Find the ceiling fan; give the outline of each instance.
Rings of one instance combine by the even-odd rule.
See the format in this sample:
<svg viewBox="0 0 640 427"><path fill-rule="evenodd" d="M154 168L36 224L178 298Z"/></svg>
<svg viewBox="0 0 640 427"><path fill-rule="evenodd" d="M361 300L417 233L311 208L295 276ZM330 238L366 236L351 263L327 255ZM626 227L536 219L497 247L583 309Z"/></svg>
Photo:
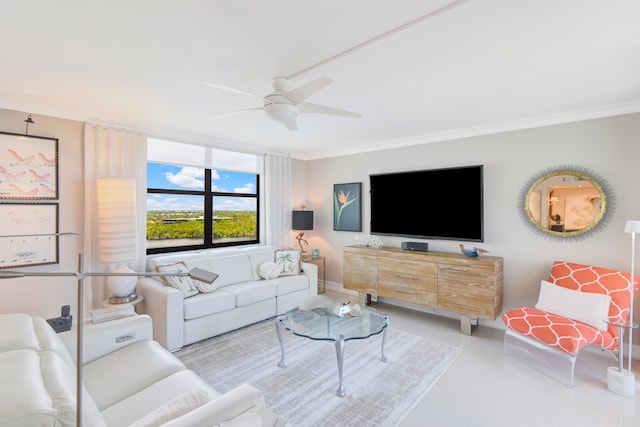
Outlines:
<svg viewBox="0 0 640 427"><path fill-rule="evenodd" d="M262 109L268 117L277 122L282 123L291 131L298 130L296 120L298 114L312 113L334 115L356 118L360 118L361 114L326 106L305 102L307 98L334 82L330 78L322 77L299 87L293 89L290 80L284 77L275 77L272 83L273 91L264 97L248 92L224 85L203 80L203 85L244 95L261 98L263 102L263 106L218 115L216 118L229 116Z"/></svg>

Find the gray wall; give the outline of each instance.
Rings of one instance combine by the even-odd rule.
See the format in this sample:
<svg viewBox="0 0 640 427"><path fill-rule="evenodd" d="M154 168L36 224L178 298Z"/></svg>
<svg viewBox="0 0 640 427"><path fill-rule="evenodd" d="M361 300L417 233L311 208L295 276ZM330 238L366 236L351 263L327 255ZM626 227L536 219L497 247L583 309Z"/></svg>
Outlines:
<svg viewBox="0 0 640 427"><path fill-rule="evenodd" d="M553 260L564 260L630 271L631 260L630 235L623 233L625 220L640 219L640 198L637 191L640 175L637 161L640 157L640 114L613 117L429 144L318 160L306 162L306 203L314 212L314 230L307 233L311 248L320 248L327 261L327 281L342 284L342 248L353 243L356 233L332 231L332 190L335 183L361 182L363 186L363 234L369 234L369 174L377 173L479 164L484 164L484 186L485 241L476 245L504 258L504 310L524 304L535 304L541 278L545 278ZM615 194L616 207L608 226L598 233L579 241L559 242L537 235L523 223L518 213L519 196L525 183L542 170L559 165L573 165L588 168L605 179ZM394 201L407 208L443 209L429 199L428 189L424 189L419 200ZM431 250L459 252L457 241L426 240ZM401 241L413 239L380 236L384 245L399 247ZM636 322L640 317L640 305L636 303ZM503 327L499 318L490 326Z"/></svg>

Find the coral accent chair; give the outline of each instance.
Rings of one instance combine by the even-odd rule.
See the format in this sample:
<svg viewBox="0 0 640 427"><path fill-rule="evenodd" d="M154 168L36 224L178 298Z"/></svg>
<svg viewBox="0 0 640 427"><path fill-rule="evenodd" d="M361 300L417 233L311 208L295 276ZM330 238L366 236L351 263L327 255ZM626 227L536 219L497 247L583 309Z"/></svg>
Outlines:
<svg viewBox="0 0 640 427"><path fill-rule="evenodd" d="M505 353L522 361L554 379L570 387L574 387L574 368L577 355L585 346L594 345L611 352L618 349L619 340L617 327L604 323L601 328L566 316L562 313L556 313L533 307L521 307L510 310L501 316L507 327L504 340ZM607 295L611 298L608 307L608 322L627 320L630 306L629 283L631 275L626 272L581 264L559 261L555 261L552 267L547 281L555 285L578 292ZM563 311L563 305L574 311L571 300L560 302L557 311ZM634 294L638 291L640 284L636 276L633 284ZM592 312L591 317L598 318L598 313ZM568 292L574 296L582 298L580 294ZM542 293L536 306L541 305ZM579 305L576 297L575 306Z"/></svg>

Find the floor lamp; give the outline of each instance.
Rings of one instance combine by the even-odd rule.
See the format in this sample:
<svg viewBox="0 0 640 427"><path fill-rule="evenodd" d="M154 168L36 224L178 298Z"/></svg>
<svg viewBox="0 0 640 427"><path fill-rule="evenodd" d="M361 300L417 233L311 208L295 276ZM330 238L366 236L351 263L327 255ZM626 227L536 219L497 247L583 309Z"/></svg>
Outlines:
<svg viewBox="0 0 640 427"><path fill-rule="evenodd" d="M636 220L627 220L625 226L625 233L631 233L631 264L630 277L628 286L629 296L629 316L627 320L617 325L619 332L619 345L621 351L623 346L624 333L627 329L629 335L628 344L628 368L626 371L622 368L624 353L619 350L619 368L609 368L607 374L607 383L609 390L617 394L627 397L635 397L635 376L631 369L632 363L633 329L637 328L638 324L634 322L634 291L636 278L635 275L635 239L636 233L640 232L640 221Z"/></svg>
<svg viewBox="0 0 640 427"><path fill-rule="evenodd" d="M135 272L133 271L124 273L110 272L84 272L84 257L82 253L78 257L78 269L74 272L25 272L13 270L0 270L0 279L41 276L39 277L56 277L60 276L73 277L77 278L77 336L76 340L77 344L76 353L76 395L77 402L76 419L76 426L82 426L82 416L83 410L82 393L83 373L82 369L83 363L83 327L84 319L82 318L84 310L84 278L89 277L146 277L157 276L188 277L211 283L210 276L207 271L197 268L195 268L187 272L166 273L148 272ZM62 233L65 234L75 234L73 233Z"/></svg>

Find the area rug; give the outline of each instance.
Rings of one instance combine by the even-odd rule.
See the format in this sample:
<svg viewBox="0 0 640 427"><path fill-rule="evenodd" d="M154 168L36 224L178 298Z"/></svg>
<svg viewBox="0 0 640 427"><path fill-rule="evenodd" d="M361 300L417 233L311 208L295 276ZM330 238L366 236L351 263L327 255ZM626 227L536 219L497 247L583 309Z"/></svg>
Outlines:
<svg viewBox="0 0 640 427"><path fill-rule="evenodd" d="M275 326L275 318L187 346L174 354L220 392L226 392L243 383L249 383L264 392L267 407L296 427L328 426L389 427L398 425L461 353L459 348L430 340L389 327L384 350L387 362L380 361L382 334L365 339L346 341L343 381L347 396L341 398L336 395L339 380L334 342L313 340L295 336L285 330L282 335L285 346L285 368L278 368L281 352Z"/></svg>

